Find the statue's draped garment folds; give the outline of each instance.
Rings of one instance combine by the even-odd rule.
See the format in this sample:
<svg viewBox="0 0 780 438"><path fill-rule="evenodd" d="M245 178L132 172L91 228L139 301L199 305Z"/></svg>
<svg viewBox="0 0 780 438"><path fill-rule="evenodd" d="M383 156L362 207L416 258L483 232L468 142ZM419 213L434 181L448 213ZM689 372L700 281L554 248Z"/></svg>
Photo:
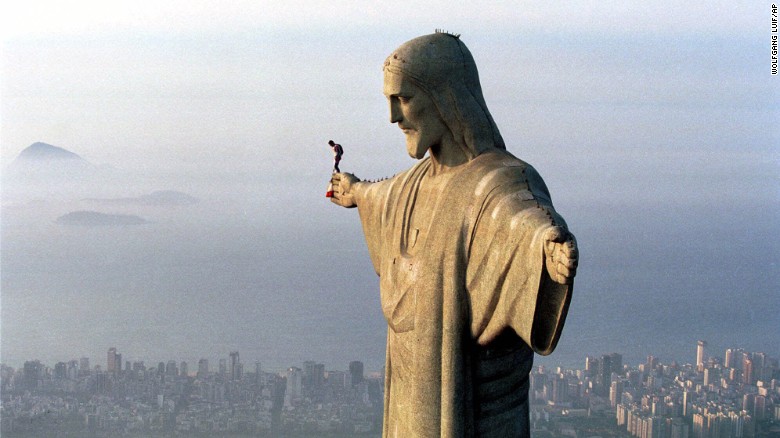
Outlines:
<svg viewBox="0 0 780 438"><path fill-rule="evenodd" d="M494 148L455 168L433 202L429 200L427 208L433 208L429 223L418 225L428 230L410 229L410 220L421 181L432 168L428 157L409 170L390 179L370 184L356 201L373 265L380 278L381 305L388 324L385 393L384 437L528 436L528 378L534 351L548 355L556 345L570 303L571 285L557 284L549 278L544 265L543 235L553 226L566 228L565 222L554 211L547 188L534 168L503 150Z"/></svg>

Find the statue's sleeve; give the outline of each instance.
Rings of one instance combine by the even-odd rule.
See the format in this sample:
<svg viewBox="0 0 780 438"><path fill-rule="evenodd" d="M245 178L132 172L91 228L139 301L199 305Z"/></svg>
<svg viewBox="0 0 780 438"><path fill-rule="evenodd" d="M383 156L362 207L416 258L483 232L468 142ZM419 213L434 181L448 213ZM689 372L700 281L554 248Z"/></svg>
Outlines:
<svg viewBox="0 0 780 438"><path fill-rule="evenodd" d="M390 210L389 203L392 197L393 179L371 183L367 183L365 190L361 191L356 201L364 234L371 260L377 274L379 275L382 257L384 238L383 239L384 226L390 219Z"/></svg>
<svg viewBox="0 0 780 438"><path fill-rule="evenodd" d="M553 226L567 227L565 223L554 211L545 185L534 169L529 166L523 170L523 177L498 185L491 190L482 203L480 212L472 233L466 277L467 290L472 312L471 333L481 345L487 345L507 328L511 328L537 353L545 355L551 353L557 344L565 319L571 296L571 285L561 285L551 280L546 271L543 246L545 233Z"/></svg>

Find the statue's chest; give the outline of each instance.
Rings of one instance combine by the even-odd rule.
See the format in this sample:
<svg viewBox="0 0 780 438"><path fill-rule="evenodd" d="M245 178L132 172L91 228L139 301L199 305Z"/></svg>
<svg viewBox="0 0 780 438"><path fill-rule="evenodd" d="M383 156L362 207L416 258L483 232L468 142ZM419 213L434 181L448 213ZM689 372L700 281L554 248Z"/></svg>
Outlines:
<svg viewBox="0 0 780 438"><path fill-rule="evenodd" d="M436 210L432 209L416 216L416 220L411 220L411 213L406 219L408 226L396 231L393 238L387 240L386 250L380 274L380 286L382 309L390 327L396 334L414 330L416 318L422 317L428 319L433 315L427 310L432 310L442 294L447 293L443 286L443 278L451 276L453 270L466 267L455 261L454 254L463 253L462 241L457 238L462 222L462 217L457 221L443 219L443 215L457 216L445 209Z"/></svg>
<svg viewBox="0 0 780 438"><path fill-rule="evenodd" d="M426 257L420 255L416 256L404 255L399 251L394 255L385 259L380 278L380 294L382 309L389 326L396 334L413 330L415 326L415 316L418 301L425 296L426 289L429 285L432 272Z"/></svg>
<svg viewBox="0 0 780 438"><path fill-rule="evenodd" d="M430 299L429 294L441 292L437 286L443 267L441 261L446 250L438 237L440 229L436 221L438 213L431 202L417 198L413 209L400 210L396 218L396 225L387 236L382 267L380 273L380 286L382 309L390 327L396 333L404 333L414 329L416 316ZM419 195L424 196L420 190Z"/></svg>
<svg viewBox="0 0 780 438"><path fill-rule="evenodd" d="M453 270L465 269L466 240L463 236L468 227L469 209L463 207L470 204L469 194L455 189L451 175L441 175L435 178L420 177L402 188L388 215L390 219L385 225L380 278L382 309L391 329L398 333L414 330L416 317L429 318L428 310L432 310L444 291L443 278L452 276Z"/></svg>

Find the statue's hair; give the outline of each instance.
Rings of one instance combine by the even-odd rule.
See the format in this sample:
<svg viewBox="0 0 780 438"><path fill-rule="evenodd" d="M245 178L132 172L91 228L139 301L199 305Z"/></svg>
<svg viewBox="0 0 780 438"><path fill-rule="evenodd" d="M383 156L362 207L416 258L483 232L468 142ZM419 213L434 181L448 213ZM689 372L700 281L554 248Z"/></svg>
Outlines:
<svg viewBox="0 0 780 438"><path fill-rule="evenodd" d="M403 44L388 57L383 65L385 71L401 75L412 82L428 94L436 106L444 122L450 130L456 142L470 159L492 148L505 149L505 144L483 98L476 65L470 52L463 42L455 35L437 32L433 34L416 38Z"/></svg>

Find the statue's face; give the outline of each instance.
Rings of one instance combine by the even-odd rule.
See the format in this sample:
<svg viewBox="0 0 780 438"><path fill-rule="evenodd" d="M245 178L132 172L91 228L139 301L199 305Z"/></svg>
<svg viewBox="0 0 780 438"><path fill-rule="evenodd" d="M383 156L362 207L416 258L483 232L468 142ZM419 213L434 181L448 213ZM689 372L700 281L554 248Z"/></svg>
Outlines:
<svg viewBox="0 0 780 438"><path fill-rule="evenodd" d="M384 82L384 93L389 102L390 116L390 123L397 123L406 136L407 153L413 158L422 159L430 148L440 146L443 139L449 133L449 129L442 120L438 110L434 103L427 93L410 81L404 78L401 74L385 71Z"/></svg>

